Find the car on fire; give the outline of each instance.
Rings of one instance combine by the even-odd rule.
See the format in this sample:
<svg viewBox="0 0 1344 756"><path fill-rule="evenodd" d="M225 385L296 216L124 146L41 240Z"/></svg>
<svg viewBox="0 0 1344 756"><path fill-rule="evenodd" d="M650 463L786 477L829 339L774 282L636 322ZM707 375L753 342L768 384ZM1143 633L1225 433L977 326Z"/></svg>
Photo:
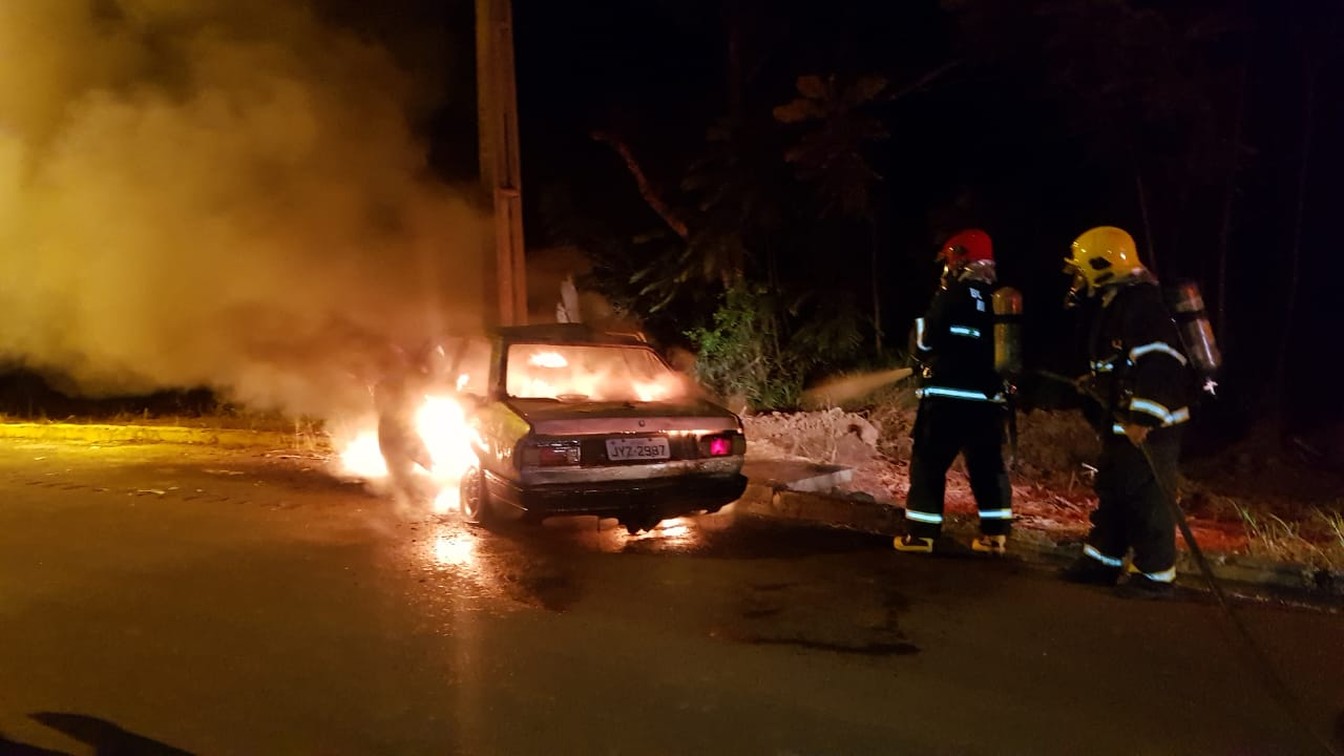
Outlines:
<svg viewBox="0 0 1344 756"><path fill-rule="evenodd" d="M461 340L448 366L475 433L476 462L460 480L460 508L465 520L485 524L504 519L539 519L562 515L592 515L616 518L632 533L651 529L664 519L700 512L714 512L743 495L747 482L742 473L746 444L741 421L732 411L701 396L697 387L638 336L597 331L579 323L498 327L486 338Z"/></svg>

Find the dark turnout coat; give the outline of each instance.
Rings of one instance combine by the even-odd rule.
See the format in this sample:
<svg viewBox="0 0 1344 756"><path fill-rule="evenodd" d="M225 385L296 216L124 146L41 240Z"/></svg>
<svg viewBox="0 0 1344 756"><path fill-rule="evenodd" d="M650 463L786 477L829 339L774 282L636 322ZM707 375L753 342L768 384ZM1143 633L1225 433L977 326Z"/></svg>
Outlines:
<svg viewBox="0 0 1344 756"><path fill-rule="evenodd" d="M1146 274L1104 290L1090 333L1089 358L1099 410L1098 423L1103 440L1095 484L1099 501L1083 553L1105 565L1119 570L1129 549L1133 549L1131 568L1155 582L1168 583L1175 579L1174 509L1170 498L1175 492L1182 426L1189 421L1188 397L1192 381L1176 328L1156 281ZM1123 431L1128 423L1152 428L1142 446L1132 443Z"/></svg>
<svg viewBox="0 0 1344 756"><path fill-rule="evenodd" d="M909 536L932 539L938 537L942 528L947 470L959 453L964 456L984 535L1006 536L1011 526L1011 490L1002 457L1005 400L1004 381L994 369L993 281L964 274L936 294L925 317L916 322L914 351L925 372L918 415L913 433L914 445L910 467L910 485L905 502Z"/></svg>
<svg viewBox="0 0 1344 756"><path fill-rule="evenodd" d="M1122 433L1120 424L1135 424L1156 428L1165 428L1183 424L1189 420L1190 373L1175 324L1163 300L1160 287L1149 278L1118 287L1106 294L1091 331L1089 342L1089 360L1098 399L1106 412L1105 419L1112 432Z"/></svg>
<svg viewBox="0 0 1344 756"><path fill-rule="evenodd" d="M916 321L915 338L916 357L927 368L921 397L1003 402L1003 380L994 370L993 316L991 296L996 285L991 282L973 278L961 278L938 292L924 317Z"/></svg>

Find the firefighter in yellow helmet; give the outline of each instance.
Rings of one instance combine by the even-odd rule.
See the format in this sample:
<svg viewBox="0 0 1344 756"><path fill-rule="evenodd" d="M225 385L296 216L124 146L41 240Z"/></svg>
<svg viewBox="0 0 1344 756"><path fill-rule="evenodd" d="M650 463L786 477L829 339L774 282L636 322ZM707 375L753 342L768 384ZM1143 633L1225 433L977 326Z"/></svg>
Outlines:
<svg viewBox="0 0 1344 756"><path fill-rule="evenodd" d="M1087 394L1100 405L1102 447L1095 484L1099 501L1081 557L1063 572L1065 580L1111 586L1126 597L1163 598L1171 595L1175 571L1175 523L1167 495L1175 490L1182 427L1189 420L1187 357L1183 352L1177 328L1165 303L1157 280L1140 262L1132 236L1120 228L1103 225L1084 232L1074 241L1064 269L1074 277L1069 297L1072 305L1084 296L1092 298L1094 314L1089 333ZM1133 550L1127 569L1125 557Z"/></svg>

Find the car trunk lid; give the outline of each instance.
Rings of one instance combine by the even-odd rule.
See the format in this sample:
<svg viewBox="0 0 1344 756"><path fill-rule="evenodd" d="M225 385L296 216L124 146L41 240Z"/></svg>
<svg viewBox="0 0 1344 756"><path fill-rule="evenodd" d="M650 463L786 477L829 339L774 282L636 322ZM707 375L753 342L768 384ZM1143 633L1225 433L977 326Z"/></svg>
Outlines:
<svg viewBox="0 0 1344 756"><path fill-rule="evenodd" d="M528 422L537 436L590 436L595 435L680 433L691 432L712 433L739 430L739 420L729 411L705 401L655 402L565 402L547 399L508 399L509 406Z"/></svg>

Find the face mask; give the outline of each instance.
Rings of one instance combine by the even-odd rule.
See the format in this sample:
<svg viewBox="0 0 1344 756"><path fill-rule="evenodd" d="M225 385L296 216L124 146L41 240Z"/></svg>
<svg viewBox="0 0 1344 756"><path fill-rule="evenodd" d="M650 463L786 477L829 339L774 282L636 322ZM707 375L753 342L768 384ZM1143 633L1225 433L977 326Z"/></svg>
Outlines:
<svg viewBox="0 0 1344 756"><path fill-rule="evenodd" d="M1071 309L1079 305L1084 294L1090 294L1085 276L1071 261L1067 261L1064 272L1072 274L1072 281L1064 301L1064 309Z"/></svg>

